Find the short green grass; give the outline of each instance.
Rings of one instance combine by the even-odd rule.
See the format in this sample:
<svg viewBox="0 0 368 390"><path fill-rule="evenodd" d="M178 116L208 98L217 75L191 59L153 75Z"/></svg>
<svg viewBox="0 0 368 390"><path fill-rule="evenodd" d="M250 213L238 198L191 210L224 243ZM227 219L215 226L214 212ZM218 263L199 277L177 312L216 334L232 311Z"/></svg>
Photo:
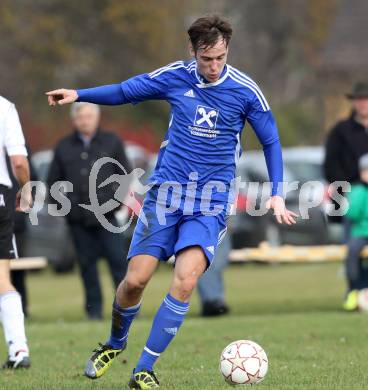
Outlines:
<svg viewBox="0 0 368 390"><path fill-rule="evenodd" d="M211 319L200 318L197 296L193 300L189 315L178 336L158 361L156 368L162 389L195 390L230 389L218 373L218 361L221 350L231 341L239 339L251 339L264 346L269 358L269 372L264 382L258 385L259 389L285 390L314 389L326 390L347 389L367 389L366 369L368 358L367 338L368 334L368 317L360 314L348 314L340 311L341 299L345 288L340 264L316 264L275 266L233 265L226 270L227 297L233 313L226 317ZM109 330L109 309L112 296L111 284L106 268L102 265L106 319L102 322L89 322L85 320L82 308L82 290L77 272L60 276L47 271L30 275L28 280L31 304L31 317L27 323L27 332L32 354L32 369L22 372L0 372L0 389L127 389L127 381L143 346L150 328L152 317L166 292L172 269L163 265L158 271L145 294L142 313L132 326L128 350L119 357L106 376L96 381L91 381L82 376L85 362L97 342L105 340ZM6 353L5 345L1 342L0 347L4 358Z"/></svg>

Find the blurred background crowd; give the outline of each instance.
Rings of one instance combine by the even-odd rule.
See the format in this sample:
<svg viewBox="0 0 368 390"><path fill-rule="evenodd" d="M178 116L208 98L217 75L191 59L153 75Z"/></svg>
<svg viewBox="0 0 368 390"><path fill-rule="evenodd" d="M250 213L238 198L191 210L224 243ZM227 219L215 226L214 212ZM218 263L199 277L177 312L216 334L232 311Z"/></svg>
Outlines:
<svg viewBox="0 0 368 390"><path fill-rule="evenodd" d="M351 100L368 97L367 73L368 49L365 38L368 3L363 0L354 0L354 6L348 0L279 0L151 1L84 0L80 2L67 2L59 0L2 0L0 4L0 54L1 94L16 104L29 148L35 177L50 184L50 170L56 145L80 126L67 109L51 110L46 102L44 92L59 87L81 88L121 81L140 73L151 71L175 60L188 58L186 28L198 15L216 12L230 18L235 32L230 49L229 62L247 73L258 82L270 103L278 123L281 141L284 148L285 180L304 182L315 180L324 184L324 195L319 205L310 210L310 220L301 220L292 229L274 224L272 216L252 217L245 211L249 202L258 203L260 195L258 191L240 192L237 202L237 212L231 223L231 233L221 248L213 275L207 273L199 289L202 299L202 315L212 315L228 313L221 276L231 248L255 247L264 240L275 246L284 244L303 245L318 245L344 242L344 228L340 221L327 221L326 213L331 204L326 185L331 181L324 169L327 138L337 121L348 118L352 109ZM149 102L131 109L128 105L118 109L102 107L100 117L85 126L106 129L120 139L122 151L130 166L144 168L148 175L153 171L157 151L167 128L168 105L158 102ZM31 226L28 219L22 221L21 256L45 256L56 272L69 272L88 248L74 248L76 233L64 217L50 217L45 208L39 213L39 226ZM237 169L242 181L263 182L268 180L263 154L253 133L248 128L242 139L244 153ZM98 291L88 295L95 276L85 275L81 268L88 299L98 300ZM362 138L363 146L354 156L357 173L359 157L368 151L368 138ZM298 192L293 192L286 201L296 210L300 199ZM124 249L129 245L132 228L122 235ZM113 279L119 280L123 269L114 274L113 258L109 263ZM99 318L102 313L89 311L87 304L86 309L91 318ZM309 198L319 196L311 186ZM340 179L350 181L349 176Z"/></svg>
<svg viewBox="0 0 368 390"><path fill-rule="evenodd" d="M55 0L29 2L24 0L2 0L0 6L0 45L2 84L2 93L17 104L30 146L34 151L53 146L58 139L69 130L68 110L58 113L58 121L45 103L43 92L61 86L86 87L111 83L126 79L134 75L155 69L175 60L188 58L186 30L191 21L201 14L217 12L228 17L234 26L229 62L247 73L259 83L277 118L284 146L319 144L323 143L327 129L350 109L343 95L357 79L364 78L368 55L365 40L365 18L368 6L365 0L354 0L354 6L347 0L299 0L295 1L275 0L259 1L255 0L175 1L166 0L146 1L84 0L80 3ZM103 121L109 129L115 131L127 141L136 141L153 151L157 149L167 124L168 106L154 102L134 108L126 107L120 110L103 108ZM249 130L243 140L245 148L254 148L257 144Z"/></svg>

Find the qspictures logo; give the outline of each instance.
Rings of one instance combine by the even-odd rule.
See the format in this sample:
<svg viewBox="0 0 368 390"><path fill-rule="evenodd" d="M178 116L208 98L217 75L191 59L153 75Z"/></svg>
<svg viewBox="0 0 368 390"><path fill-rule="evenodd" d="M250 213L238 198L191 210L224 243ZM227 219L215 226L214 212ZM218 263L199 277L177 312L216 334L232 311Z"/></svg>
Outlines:
<svg viewBox="0 0 368 390"><path fill-rule="evenodd" d="M90 205L80 204L78 205L92 212L103 227L107 230L114 233L121 233L127 230L131 224L135 215L140 216L140 221L147 226L148 224L146 217L141 209L141 205L135 196L136 193L143 197L151 187L151 185L143 185L140 180L145 173L143 169L139 168L135 168L129 175L122 164L114 159L109 157L103 157L96 161L93 166L89 178L89 191ZM118 186L113 198L100 205L97 196L97 177L99 172L104 165L109 163L117 165L123 174L114 174L108 178L98 186L99 189L116 182ZM124 225L119 227L115 226L104 215L122 206L130 208L132 212L128 220ZM131 189L134 184L134 191Z"/></svg>
<svg viewBox="0 0 368 390"><path fill-rule="evenodd" d="M133 222L135 216L147 227L149 222L147 217L156 219L161 226L166 226L168 216L180 209L184 215L191 215L198 211L203 215L209 215L214 216L224 212L228 215L235 215L237 211L237 201L239 194L248 199L245 212L252 217L264 216L269 211L265 205L270 196L272 183L268 182L243 182L240 176L233 178L230 183L224 183L220 181L209 181L205 183L200 183L198 172L190 172L187 183L181 183L174 181L147 184L143 176L147 176L143 169L137 168L130 173L115 159L108 157L103 157L96 161L91 170L89 178L89 203L75 205L93 214L101 225L107 230L114 233L122 233L128 229ZM27 194L30 190L34 190L34 202L32 208L23 210L28 214L32 225L39 225L38 213L46 208L49 215L57 217L66 216L70 213L72 205L70 200L66 194L73 192L73 184L67 181L55 182L49 190L44 183L39 181L31 181L22 189L22 194ZM288 193L295 191L298 199L297 211L302 219L310 219L310 210L316 207L322 207L326 199L326 184L319 181L300 182L294 181L279 183L278 193L282 193L287 203ZM346 214L349 205L347 199L343 194L351 191L351 184L343 181L333 183L328 187L329 199L329 206L334 206L326 209L325 214L331 216L341 216ZM97 179L100 171L105 164L114 164L122 172L112 175L99 184ZM119 226L115 226L107 216L118 209L128 210L127 217ZM115 183L113 196L104 203L100 204L97 193L113 183ZM150 202L150 215L146 216L141 203L145 196L151 189ZM214 194L223 193L222 202L214 201ZM47 197L57 203L46 203ZM210 113L206 111L206 119Z"/></svg>

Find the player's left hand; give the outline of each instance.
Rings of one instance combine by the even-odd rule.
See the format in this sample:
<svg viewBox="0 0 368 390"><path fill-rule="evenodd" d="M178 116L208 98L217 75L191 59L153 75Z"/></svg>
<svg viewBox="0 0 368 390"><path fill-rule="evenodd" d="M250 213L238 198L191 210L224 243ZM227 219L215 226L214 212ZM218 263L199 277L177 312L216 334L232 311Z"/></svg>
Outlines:
<svg viewBox="0 0 368 390"><path fill-rule="evenodd" d="M277 222L281 224L284 223L291 225L295 224L296 222L295 218L299 217L298 216L297 214L287 209L285 205L284 199L280 196L275 195L277 196L272 196L266 203L266 208L269 209L273 209Z"/></svg>
<svg viewBox="0 0 368 390"><path fill-rule="evenodd" d="M27 212L32 208L33 204L33 199L32 194L31 187L26 184L23 188L18 191L16 195L16 211L21 212Z"/></svg>

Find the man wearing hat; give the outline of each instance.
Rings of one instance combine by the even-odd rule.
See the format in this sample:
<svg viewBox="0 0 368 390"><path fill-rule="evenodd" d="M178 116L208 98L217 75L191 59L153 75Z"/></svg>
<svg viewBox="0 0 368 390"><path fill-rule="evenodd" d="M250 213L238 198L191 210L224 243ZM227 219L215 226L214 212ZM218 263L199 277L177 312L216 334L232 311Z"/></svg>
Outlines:
<svg viewBox="0 0 368 390"><path fill-rule="evenodd" d="M359 182L360 178L358 165L358 161L360 157L368 152L368 82L357 82L354 86L352 91L345 96L351 101L352 107L351 115L346 119L337 123L328 134L326 145L326 150L324 166L324 171L326 179L330 183L337 181L347 181L353 184ZM350 236L350 221L343 217L345 228L345 240L347 241Z"/></svg>

